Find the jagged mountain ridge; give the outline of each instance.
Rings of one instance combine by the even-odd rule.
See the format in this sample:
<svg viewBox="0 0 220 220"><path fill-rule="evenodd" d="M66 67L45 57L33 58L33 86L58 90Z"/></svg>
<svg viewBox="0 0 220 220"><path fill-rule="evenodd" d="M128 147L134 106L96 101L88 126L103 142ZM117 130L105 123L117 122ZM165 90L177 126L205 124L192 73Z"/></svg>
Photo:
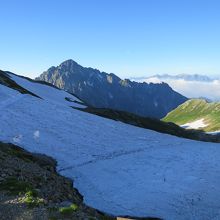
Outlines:
<svg viewBox="0 0 220 220"><path fill-rule="evenodd" d="M139 77L135 78L135 77L130 78L130 80L138 82L155 83L161 83L163 82L168 84L172 89L190 99L193 98L199 99L202 98L212 101L220 101L220 89L219 91L220 83L220 78L217 76L211 76L196 74L179 74L175 75L167 74L157 74L159 75L155 75L143 77Z"/></svg>
<svg viewBox="0 0 220 220"><path fill-rule="evenodd" d="M168 84L164 83L160 84L131 82L131 81L127 79L123 80L114 74L102 72L96 69L83 67L72 60L66 60L57 67L53 66L36 78L36 79L48 82L58 87L66 90L76 95L91 106L101 108L108 108L130 112L142 116L146 116L158 118L161 118L173 109L188 99L171 89Z"/></svg>

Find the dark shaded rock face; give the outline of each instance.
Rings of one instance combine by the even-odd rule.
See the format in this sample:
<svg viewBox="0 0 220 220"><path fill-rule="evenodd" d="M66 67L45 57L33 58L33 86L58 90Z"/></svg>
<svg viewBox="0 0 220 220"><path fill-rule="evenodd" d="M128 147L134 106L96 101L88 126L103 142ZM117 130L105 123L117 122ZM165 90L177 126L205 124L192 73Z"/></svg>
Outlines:
<svg viewBox="0 0 220 220"><path fill-rule="evenodd" d="M130 80L123 80L112 73L108 74L92 68L86 68L81 66L72 60L67 60L59 65L58 67L51 67L37 78L36 79L48 82L71 93L73 93L89 105L98 108L107 108L130 112L138 115L158 118L162 118L169 112L187 100L187 98L174 91L165 83L160 84L131 82Z"/></svg>

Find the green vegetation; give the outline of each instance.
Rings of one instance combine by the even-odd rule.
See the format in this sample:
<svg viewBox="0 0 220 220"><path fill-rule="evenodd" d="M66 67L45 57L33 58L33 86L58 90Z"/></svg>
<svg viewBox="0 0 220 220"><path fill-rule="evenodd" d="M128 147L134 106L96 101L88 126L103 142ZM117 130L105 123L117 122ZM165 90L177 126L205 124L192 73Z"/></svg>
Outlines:
<svg viewBox="0 0 220 220"><path fill-rule="evenodd" d="M23 194L29 191L33 191L33 189L30 184L27 183L23 181L18 180L15 178L9 178L4 181L5 182L0 183L0 189L1 191L5 190L3 191L7 191L12 195L16 195Z"/></svg>
<svg viewBox="0 0 220 220"><path fill-rule="evenodd" d="M36 207L40 205L44 204L44 200L43 199L38 197L37 195L38 195L36 191L34 190L29 190L31 191L27 191L25 194L25 196L23 200L22 198L22 202L24 202L27 206L31 208L32 207Z"/></svg>
<svg viewBox="0 0 220 220"><path fill-rule="evenodd" d="M76 204L71 204L71 205L67 207L63 207L59 208L59 212L62 214L66 214L64 215L68 214L71 214L76 211L77 211L78 207Z"/></svg>
<svg viewBox="0 0 220 220"><path fill-rule="evenodd" d="M166 122L172 122L176 124L180 125L191 122L201 119L204 119L204 123L208 125L202 129L205 131L216 131L220 130L220 103L216 102L209 103L206 101L202 99L192 99L187 101L169 113L162 120Z"/></svg>
<svg viewBox="0 0 220 220"><path fill-rule="evenodd" d="M33 189L33 188L29 183L22 181L18 180L15 178L9 178L0 184L0 190L3 191L8 191L10 195L24 195L24 199L23 197L20 201L25 204L29 207L34 207L44 204L44 200L38 197L38 195L37 191Z"/></svg>

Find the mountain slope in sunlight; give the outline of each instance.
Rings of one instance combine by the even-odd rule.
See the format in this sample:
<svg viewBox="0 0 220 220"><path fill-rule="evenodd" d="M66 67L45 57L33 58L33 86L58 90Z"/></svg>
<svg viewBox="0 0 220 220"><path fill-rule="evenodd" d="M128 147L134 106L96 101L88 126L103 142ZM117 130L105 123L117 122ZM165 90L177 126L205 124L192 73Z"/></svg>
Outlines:
<svg viewBox="0 0 220 220"><path fill-rule="evenodd" d="M210 103L205 100L201 99L191 99L193 100L189 100L172 111L164 118L163 117L163 121L168 122L172 122L187 127L187 123L192 128L196 129L200 129L209 132L219 131L220 129L220 103L218 102L212 102ZM196 126L192 127L193 126L192 122Z"/></svg>

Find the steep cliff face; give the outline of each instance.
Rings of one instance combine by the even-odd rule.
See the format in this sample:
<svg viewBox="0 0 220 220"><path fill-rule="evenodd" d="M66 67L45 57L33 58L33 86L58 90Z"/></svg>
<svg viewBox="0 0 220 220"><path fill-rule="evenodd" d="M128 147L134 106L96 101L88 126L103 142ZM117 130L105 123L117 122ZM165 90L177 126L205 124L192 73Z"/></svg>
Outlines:
<svg viewBox="0 0 220 220"><path fill-rule="evenodd" d="M72 60L67 60L59 65L58 67L51 67L36 79L51 83L76 95L90 105L94 107L103 108L108 108L130 112L142 116L146 116L158 118L162 118L173 109L187 100L187 98L172 90L167 83L156 84L150 83L141 83L133 82L127 79L123 80L112 73L108 74L92 68L86 68L81 66Z"/></svg>

